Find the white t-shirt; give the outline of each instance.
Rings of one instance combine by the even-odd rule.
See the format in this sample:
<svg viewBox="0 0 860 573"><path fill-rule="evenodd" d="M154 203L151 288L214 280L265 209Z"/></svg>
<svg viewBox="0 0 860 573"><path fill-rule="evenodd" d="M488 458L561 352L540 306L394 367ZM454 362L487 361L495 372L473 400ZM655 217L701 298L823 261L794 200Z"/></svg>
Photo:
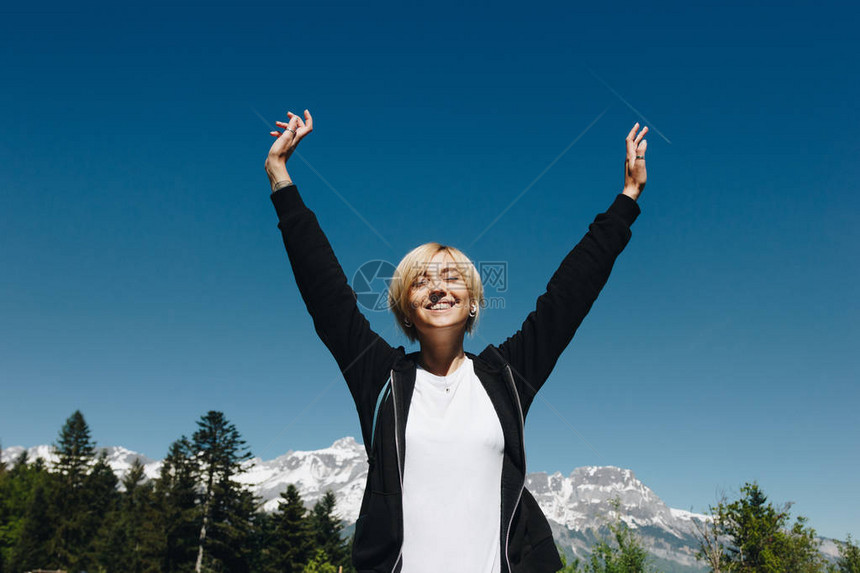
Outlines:
<svg viewBox="0 0 860 573"><path fill-rule="evenodd" d="M406 451L403 490L404 540L402 548L403 573L498 573L500 569L501 474L503 461L504 439L500 422L488 395L474 372L472 361L468 357L455 372L447 376L435 376L419 366L406 427Z"/></svg>

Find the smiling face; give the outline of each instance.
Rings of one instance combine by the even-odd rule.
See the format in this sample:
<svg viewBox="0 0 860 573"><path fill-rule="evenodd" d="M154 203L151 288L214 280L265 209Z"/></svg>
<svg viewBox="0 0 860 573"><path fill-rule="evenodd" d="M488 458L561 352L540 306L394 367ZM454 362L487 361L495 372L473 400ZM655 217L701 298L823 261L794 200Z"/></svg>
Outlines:
<svg viewBox="0 0 860 573"><path fill-rule="evenodd" d="M389 304L401 329L411 341L426 339L426 335L463 337L464 332L472 332L483 305L483 287L476 268L466 255L456 248L432 242L418 246L407 254L400 262L389 286Z"/></svg>
<svg viewBox="0 0 860 573"><path fill-rule="evenodd" d="M447 251L439 251L428 262L423 272L416 277L409 288L409 318L420 335L432 329L446 328L458 332L465 331L470 312L475 306L471 299L466 280L467 270L462 268Z"/></svg>

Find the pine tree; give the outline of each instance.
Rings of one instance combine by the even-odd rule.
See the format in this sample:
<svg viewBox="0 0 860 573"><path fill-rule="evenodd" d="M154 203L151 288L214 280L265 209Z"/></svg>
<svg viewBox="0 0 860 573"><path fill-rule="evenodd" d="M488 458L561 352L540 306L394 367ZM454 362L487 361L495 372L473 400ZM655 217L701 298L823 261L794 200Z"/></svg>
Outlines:
<svg viewBox="0 0 860 573"><path fill-rule="evenodd" d="M256 573L267 573L277 571L270 566L271 562L270 555L271 547L274 537L274 522L273 515L263 510L258 505L253 520L253 534L249 544L251 556L250 561L250 570Z"/></svg>
<svg viewBox="0 0 860 573"><path fill-rule="evenodd" d="M166 544L164 539L162 514L156 511L153 484L146 481L143 464L136 458L122 480L123 490L119 502L104 522L98 536L97 553L97 560L102 569L109 571L115 568L117 564L122 564L124 573L156 573L161 570L162 555L166 550Z"/></svg>
<svg viewBox="0 0 860 573"><path fill-rule="evenodd" d="M211 410L197 422L198 430L192 435L192 449L197 466L201 492L202 520L198 537L198 549L195 569L197 573L202 571L207 552L212 560L229 565L231 572L245 569L249 560L247 549L251 534L254 509L254 497L233 479L244 472L243 463L252 457L235 426L227 421L223 413Z"/></svg>
<svg viewBox="0 0 860 573"><path fill-rule="evenodd" d="M335 515L336 497L331 491L327 491L324 495L314 506L310 516L310 523L315 546L323 550L329 561L336 565L349 565L348 541L344 540L342 536L343 526L339 518Z"/></svg>
<svg viewBox="0 0 860 573"><path fill-rule="evenodd" d="M55 534L54 519L52 508L49 476L45 475L42 479L36 481L26 507L15 544L9 554L10 571L22 571L39 568L54 568L60 563L50 548L50 543Z"/></svg>
<svg viewBox="0 0 860 573"><path fill-rule="evenodd" d="M117 488L119 481L107 461L107 452L101 451L90 471L85 478L84 485L83 499L90 519L102 520L108 512L114 509L120 497Z"/></svg>
<svg viewBox="0 0 860 573"><path fill-rule="evenodd" d="M800 515L792 527L788 527L790 516L789 510L791 503L780 508L774 507L756 482L744 484L741 490L741 498L730 503L722 501L710 509L714 526L713 539L717 540L709 550L712 571L717 571L713 564L719 562L724 571L747 573L779 573L787 571L799 573L818 573L824 571L824 561L818 549L820 543L815 537L815 531L805 525L806 519ZM715 550L723 552L718 560L713 557Z"/></svg>
<svg viewBox="0 0 860 573"><path fill-rule="evenodd" d="M49 544L49 554L56 558L59 568L74 570L86 570L89 566L88 550L94 533L92 520L89 513L86 485L92 485L92 481L88 481L88 476L95 463L95 442L91 439L90 430L81 412L77 409L66 421L60 432L56 448L58 460L53 469L57 485L56 489L53 493L53 503L57 516L55 532Z"/></svg>
<svg viewBox="0 0 860 573"><path fill-rule="evenodd" d="M30 464L26 451L21 453L7 470L0 484L0 545L0 558L5 570L14 571L23 570L27 563L36 563L35 558L46 555L48 540L53 536L53 521L49 518L50 476L41 458ZM27 538L21 537L26 533Z"/></svg>
<svg viewBox="0 0 860 573"><path fill-rule="evenodd" d="M163 521L163 534L165 547L160 568L166 573L175 573L192 570L195 562L200 524L197 502L196 479L197 471L190 442L187 437L184 436L172 443L162 466L159 477L156 481L154 493L158 509Z"/></svg>
<svg viewBox="0 0 860 573"><path fill-rule="evenodd" d="M252 560L252 549L255 533L255 514L257 506L257 499L247 488L231 480L227 482L216 483L211 510L211 516L209 538L209 552L214 560L227 571L239 573L250 570Z"/></svg>
<svg viewBox="0 0 860 573"><path fill-rule="evenodd" d="M313 546L313 537L302 499L297 489L293 484L289 484L286 490L280 494L280 505L272 518L273 528L272 536L266 553L267 557L266 561L269 571L283 573L300 573L310 559Z"/></svg>
<svg viewBox="0 0 860 573"><path fill-rule="evenodd" d="M734 544L728 548L730 563L735 564L742 570L759 571L776 570L778 559L774 552L774 540L785 520L786 515L767 502L767 498L756 483L747 484L742 488L743 498L728 505L727 533L732 536Z"/></svg>
<svg viewBox="0 0 860 573"><path fill-rule="evenodd" d="M90 430L81 412L77 409L66 421L60 432L58 441L55 445L58 461L55 466L55 471L64 476L68 485L74 489L80 488L89 468L95 460L95 442L91 439Z"/></svg>
<svg viewBox="0 0 860 573"><path fill-rule="evenodd" d="M75 563L79 569L87 570L94 569L98 560L99 531L104 529L109 519L116 514L119 508L120 495L117 489L118 479L108 464L106 453L102 451L86 477L83 484L81 501L83 510L79 516L79 521L83 535L83 544L77 548L78 559Z"/></svg>
<svg viewBox="0 0 860 573"><path fill-rule="evenodd" d="M143 463L139 459L135 459L130 469L123 479L124 496L122 506L123 524L130 542L127 547L126 570L130 573L155 573L160 571L160 558L166 550L166 536L164 532L164 520L157 508L153 482L146 480Z"/></svg>

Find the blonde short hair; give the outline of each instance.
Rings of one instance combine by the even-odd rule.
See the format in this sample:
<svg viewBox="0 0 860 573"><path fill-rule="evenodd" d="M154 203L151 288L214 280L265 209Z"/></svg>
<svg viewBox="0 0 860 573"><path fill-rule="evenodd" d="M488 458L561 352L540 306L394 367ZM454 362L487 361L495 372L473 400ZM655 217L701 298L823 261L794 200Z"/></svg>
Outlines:
<svg viewBox="0 0 860 573"><path fill-rule="evenodd" d="M466 332L471 333L474 329L482 308L485 304L482 281L479 273L472 262L463 252L456 248L435 242L429 242L415 248L404 256L398 265L389 286L388 299L389 306L394 314L396 322L409 340L413 342L417 340L417 330L413 324L407 327L404 323L404 319L408 318L410 293L411 285L415 282L416 278L424 273L435 255L444 251L451 257L464 280L471 300L476 304L476 315L469 318L466 324Z"/></svg>

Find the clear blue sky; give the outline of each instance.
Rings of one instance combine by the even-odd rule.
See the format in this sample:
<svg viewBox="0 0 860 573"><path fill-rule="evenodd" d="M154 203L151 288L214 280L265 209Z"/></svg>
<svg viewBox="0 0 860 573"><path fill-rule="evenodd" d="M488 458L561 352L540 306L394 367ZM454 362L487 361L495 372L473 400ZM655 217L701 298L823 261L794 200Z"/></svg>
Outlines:
<svg viewBox="0 0 860 573"><path fill-rule="evenodd" d="M739 2L697 6L684 3L457 5L354 4L336 1L301 5L95 4L2 8L1 26L0 159L0 437L4 446L50 443L73 410L82 409L100 445L122 445L157 458L208 409L224 410L258 455L268 459L291 449L314 449L359 431L352 404L334 363L313 331L284 254L262 166L270 141L267 123L310 107L316 125L288 166L307 203L316 211L348 275L372 258L395 262L416 244L435 239L462 247L474 261L507 261L509 283L502 309L487 312L467 350L476 351L515 332L561 259L622 188L623 138L636 120L649 126L649 180L632 240L603 292L536 403L527 426L530 470L563 471L592 464L628 467L671 506L704 511L721 488L733 495L745 481L757 480L774 502L791 501L822 535L860 537L860 405L858 335L858 175L860 97L855 5L805 2L770 7ZM389 314L368 313L373 326L395 345L405 344ZM474 239L526 188L528 190L478 241Z"/></svg>

